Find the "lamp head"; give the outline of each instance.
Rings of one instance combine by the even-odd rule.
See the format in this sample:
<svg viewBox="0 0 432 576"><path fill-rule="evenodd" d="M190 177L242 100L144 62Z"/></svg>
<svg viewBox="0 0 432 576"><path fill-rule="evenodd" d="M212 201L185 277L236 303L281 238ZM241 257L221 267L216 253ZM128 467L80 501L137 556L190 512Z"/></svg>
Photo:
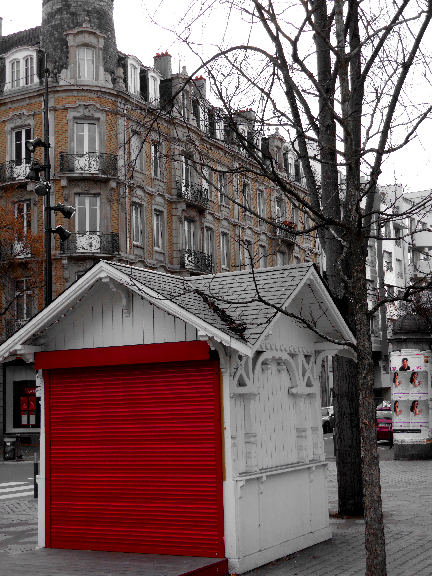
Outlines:
<svg viewBox="0 0 432 576"><path fill-rule="evenodd" d="M33 153L37 147L47 147L47 144L41 140L42 139L38 137L33 140L27 140L25 143L26 148L31 152Z"/></svg>
<svg viewBox="0 0 432 576"><path fill-rule="evenodd" d="M34 181L40 181L40 173L43 169L42 165L38 162L37 161L33 161L30 166L30 169L27 175L26 174L26 179Z"/></svg>
<svg viewBox="0 0 432 576"><path fill-rule="evenodd" d="M42 197L47 195L50 189L50 185L46 182L41 182L35 187L34 191L37 196Z"/></svg>
<svg viewBox="0 0 432 576"><path fill-rule="evenodd" d="M51 232L56 233L59 235L60 240L64 242L65 241L71 236L71 232L70 232L62 227L63 226L59 225Z"/></svg>
<svg viewBox="0 0 432 576"><path fill-rule="evenodd" d="M55 206L51 208L53 210L61 213L65 218L70 219L74 214L76 210L74 207L65 205L59 203Z"/></svg>

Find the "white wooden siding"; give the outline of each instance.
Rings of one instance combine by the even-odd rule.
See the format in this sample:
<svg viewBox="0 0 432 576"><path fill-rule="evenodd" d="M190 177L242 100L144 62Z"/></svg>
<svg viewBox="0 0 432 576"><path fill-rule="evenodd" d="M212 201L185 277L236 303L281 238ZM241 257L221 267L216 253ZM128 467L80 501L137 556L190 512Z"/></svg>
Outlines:
<svg viewBox="0 0 432 576"><path fill-rule="evenodd" d="M188 341L197 340L197 331L194 327L171 315L142 299L137 294L130 293L130 315L125 312L119 293L111 290L109 286L99 282L93 287L76 308L69 311L61 320L50 327L43 336L49 339L44 349L51 351L59 350L106 347L128 345Z"/></svg>

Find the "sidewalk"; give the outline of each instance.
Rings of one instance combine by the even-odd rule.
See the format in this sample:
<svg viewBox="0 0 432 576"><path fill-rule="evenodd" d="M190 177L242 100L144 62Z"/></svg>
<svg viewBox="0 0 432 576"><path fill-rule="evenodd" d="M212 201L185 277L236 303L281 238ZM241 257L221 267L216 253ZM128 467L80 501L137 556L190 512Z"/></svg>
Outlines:
<svg viewBox="0 0 432 576"><path fill-rule="evenodd" d="M137 554L130 554L57 550L36 550L37 521L36 500L14 500L0 504L0 576L55 576L117 576L124 574L131 576L170 576L169 556L162 572L151 570L151 557ZM383 503L386 533L388 576L432 576L432 461L395 461L387 459L392 452L385 452L381 465ZM364 524L362 520L330 519L333 535L331 540L249 572L247 576L365 576ZM330 510L337 510L336 466L334 461L330 461L328 478Z"/></svg>

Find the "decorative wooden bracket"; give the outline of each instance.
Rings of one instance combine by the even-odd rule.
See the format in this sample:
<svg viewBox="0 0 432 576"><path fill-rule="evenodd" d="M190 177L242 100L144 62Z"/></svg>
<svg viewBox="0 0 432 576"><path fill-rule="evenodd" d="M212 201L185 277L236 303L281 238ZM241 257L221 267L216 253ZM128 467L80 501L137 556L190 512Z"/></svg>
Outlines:
<svg viewBox="0 0 432 576"><path fill-rule="evenodd" d="M125 316L129 317L131 308L131 301L130 294L127 288L122 286L118 283L114 284L113 280L107 276L102 277L102 282L106 283L113 292L117 292L120 295L122 303L122 308Z"/></svg>

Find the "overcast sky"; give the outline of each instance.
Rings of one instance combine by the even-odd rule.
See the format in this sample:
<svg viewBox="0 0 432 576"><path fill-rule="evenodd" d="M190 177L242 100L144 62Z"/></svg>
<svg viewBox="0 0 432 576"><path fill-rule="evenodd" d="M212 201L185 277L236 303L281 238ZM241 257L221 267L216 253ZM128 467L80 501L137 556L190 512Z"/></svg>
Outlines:
<svg viewBox="0 0 432 576"><path fill-rule="evenodd" d="M189 73L193 71L198 62L177 39L172 30L182 32L182 22L191 0L114 0L114 18L118 49L128 54L135 55L146 65L152 65L154 55L158 52L168 50L173 57L173 71L178 71L180 66L186 65ZM418 191L432 188L431 134L432 130L432 123L429 119L420 131L418 140L393 156L392 161L386 163L379 184L393 184L396 178L399 183L403 184L407 191ZM3 19L3 36L41 24L42 0L18 0L14 2L3 0L0 15ZM219 17L215 16L201 33L203 44L202 50L212 54L211 44L215 41L214 34L224 29L226 19L223 13L219 12ZM236 42L240 41L238 36Z"/></svg>

